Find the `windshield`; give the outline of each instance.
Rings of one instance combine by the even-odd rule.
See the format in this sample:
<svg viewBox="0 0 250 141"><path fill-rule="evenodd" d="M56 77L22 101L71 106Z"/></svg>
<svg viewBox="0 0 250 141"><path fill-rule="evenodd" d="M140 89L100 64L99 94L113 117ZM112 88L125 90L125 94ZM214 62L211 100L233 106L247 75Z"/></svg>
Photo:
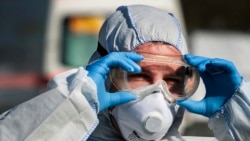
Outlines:
<svg viewBox="0 0 250 141"><path fill-rule="evenodd" d="M87 64L89 59L94 51L96 50L98 41L98 33L101 26L104 20L104 18L102 17L90 16L83 17L85 16L74 16L72 17L67 17L64 21L63 23L64 25L62 45L63 49L62 50L62 63L67 66L74 67L83 66Z"/></svg>

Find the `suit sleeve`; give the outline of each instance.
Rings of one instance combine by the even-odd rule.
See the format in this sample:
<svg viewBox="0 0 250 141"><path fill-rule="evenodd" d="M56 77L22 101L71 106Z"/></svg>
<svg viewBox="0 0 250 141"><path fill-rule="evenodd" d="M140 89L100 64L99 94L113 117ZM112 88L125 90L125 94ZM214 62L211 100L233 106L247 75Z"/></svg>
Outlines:
<svg viewBox="0 0 250 141"><path fill-rule="evenodd" d="M232 97L220 110L220 111L210 118L208 124L209 128L212 129L217 139L221 141L231 141L229 140L238 141L243 141L250 140L250 88L250 83L245 81L244 80L242 84L240 87Z"/></svg>
<svg viewBox="0 0 250 141"><path fill-rule="evenodd" d="M96 113L96 109L98 105L96 93L96 86L92 79L87 77L87 72L82 68L78 68L80 69L71 70L55 77L48 85L49 89L48 91L34 98L11 109L0 116L0 140L5 141L20 141L18 140L27 141L42 141L46 140L61 141L66 141L71 140L73 141L86 140L98 124L98 121Z"/></svg>

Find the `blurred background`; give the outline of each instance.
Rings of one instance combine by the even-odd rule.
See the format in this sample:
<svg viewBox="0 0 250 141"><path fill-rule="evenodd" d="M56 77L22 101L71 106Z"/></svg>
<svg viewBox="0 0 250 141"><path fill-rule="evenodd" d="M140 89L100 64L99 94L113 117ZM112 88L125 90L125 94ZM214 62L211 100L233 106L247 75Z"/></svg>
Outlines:
<svg viewBox="0 0 250 141"><path fill-rule="evenodd" d="M162 9L168 10L175 14L180 21L189 46L189 49L192 54L210 57L218 57L228 59L234 62L238 68L240 72L246 79L250 80L250 67L247 62L250 60L250 46L250 1L246 0L202 0L159 0L155 1L151 0L103 0L101 1L93 0L0 0L0 113L1 113L45 91L47 81L57 74L71 68L86 65L90 56L97 46L97 37L98 31L104 19L120 5L137 4L146 4L158 7ZM207 125L207 119L187 112L184 117L184 121L180 130L183 135L198 136L213 136ZM199 100L204 94L204 86L201 84L199 88L192 98Z"/></svg>

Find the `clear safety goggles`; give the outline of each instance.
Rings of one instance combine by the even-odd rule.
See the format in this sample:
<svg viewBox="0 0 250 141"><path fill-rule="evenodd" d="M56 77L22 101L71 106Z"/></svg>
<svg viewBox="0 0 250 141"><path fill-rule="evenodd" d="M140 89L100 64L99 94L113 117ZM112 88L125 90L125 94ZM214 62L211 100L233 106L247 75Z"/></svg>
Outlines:
<svg viewBox="0 0 250 141"><path fill-rule="evenodd" d="M121 91L128 91L134 94L138 97L144 97L157 91L159 91L163 94L165 99L169 102L175 102L176 100L180 100L185 99L193 95L197 89L200 81L200 76L197 70L193 67L187 64L184 59L182 55L176 56L164 56L148 54L143 53L144 59L137 64L142 68L142 72L138 73L127 72L119 68L112 68L109 75L111 81L115 88ZM155 80L160 78L160 80L155 81Z"/></svg>

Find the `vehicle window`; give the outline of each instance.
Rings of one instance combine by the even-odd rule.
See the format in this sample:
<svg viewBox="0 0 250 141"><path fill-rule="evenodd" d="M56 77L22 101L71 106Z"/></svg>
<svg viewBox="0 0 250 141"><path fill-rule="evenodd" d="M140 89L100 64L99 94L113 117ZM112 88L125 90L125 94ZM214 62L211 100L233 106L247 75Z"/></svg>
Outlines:
<svg viewBox="0 0 250 141"><path fill-rule="evenodd" d="M72 17L68 17L64 20L63 24L64 24L63 34L62 47L63 47L62 52L62 63L67 66L74 67L82 66L87 64L89 59L94 51L95 51L97 47L98 37L98 33L101 26L104 20L104 17L88 16L76 16Z"/></svg>

